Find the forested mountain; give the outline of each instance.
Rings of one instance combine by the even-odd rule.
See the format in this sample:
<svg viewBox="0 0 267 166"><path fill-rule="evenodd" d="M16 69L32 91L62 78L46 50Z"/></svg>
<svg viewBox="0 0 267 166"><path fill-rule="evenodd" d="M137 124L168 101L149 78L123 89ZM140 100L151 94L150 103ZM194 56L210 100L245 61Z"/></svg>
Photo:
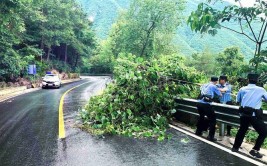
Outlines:
<svg viewBox="0 0 267 166"><path fill-rule="evenodd" d="M190 15L191 11L195 10L200 2L206 1L204 0L187 0L185 11L184 13L185 17L185 21L183 25L178 28L176 36L175 41L178 47L184 55L190 55L195 52L200 52L206 49L213 53L217 53L222 52L225 48L233 46L238 46L247 59L253 57L255 45L250 41L246 38L241 35L235 33L225 29L221 29L218 34L214 37L210 35L205 35L205 36L192 32L190 28L186 24L186 18ZM76 0L79 1L84 9L94 20L94 28L98 37L101 39L105 39L107 37L109 30L116 19L120 10L127 9L129 5L131 0ZM228 4L217 4L219 9L221 7ZM230 26L238 28L237 25L230 25Z"/></svg>
<svg viewBox="0 0 267 166"><path fill-rule="evenodd" d="M0 7L1 11L0 20L0 81L12 81L20 75L22 76L27 74L27 66L30 64L36 64L38 69L37 68L39 74L43 74L43 72L54 68L58 70L65 71L78 72L86 66L89 58L92 54L95 46L94 33L91 27L91 22L87 19L87 15L83 11L75 0L68 0L64 1L58 0L40 0L36 1L26 0L5 0L0 2Z"/></svg>
<svg viewBox="0 0 267 166"><path fill-rule="evenodd" d="M128 0L76 0L81 4L85 11L89 16L89 17L93 18L94 22L94 27L97 34L100 39L103 39L107 37L109 30L110 29L112 24L115 22L117 17L120 10L125 9L129 6L130 1Z"/></svg>

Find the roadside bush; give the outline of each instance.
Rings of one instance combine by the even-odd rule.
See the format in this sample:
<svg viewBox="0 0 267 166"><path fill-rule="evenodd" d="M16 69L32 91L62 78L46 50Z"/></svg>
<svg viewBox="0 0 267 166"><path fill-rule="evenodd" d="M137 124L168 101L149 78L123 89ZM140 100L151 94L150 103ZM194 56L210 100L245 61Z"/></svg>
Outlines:
<svg viewBox="0 0 267 166"><path fill-rule="evenodd" d="M98 54L100 55L96 55L90 58L90 68L89 72L95 74L107 74L112 73L113 69L113 67L114 63L113 65L114 58L112 56L104 54Z"/></svg>
<svg viewBox="0 0 267 166"><path fill-rule="evenodd" d="M0 88L6 88L7 87L7 83L3 82L0 82Z"/></svg>
<svg viewBox="0 0 267 166"><path fill-rule="evenodd" d="M68 73L68 78L71 79L75 79L80 77L80 74L78 73Z"/></svg>
<svg viewBox="0 0 267 166"><path fill-rule="evenodd" d="M141 58L137 58L131 55L121 55L117 60L114 69L114 79L113 83L109 84L107 88L102 95L98 96L92 97L84 110L80 114L86 128L92 133L105 134L118 134L127 136L142 137L156 137L160 140L163 140L166 136L165 132L172 114L176 112L174 108L174 96L190 96L192 91L194 90L194 87L183 83L183 81L200 82L204 78L195 69L186 67L183 63L184 61L182 57L176 55L166 56L161 56L157 59L146 61Z"/></svg>
<svg viewBox="0 0 267 166"><path fill-rule="evenodd" d="M48 68L51 69L55 69L59 71L59 73L64 72L71 72L72 70L69 64L66 64L62 61L56 60L52 60L46 63L48 63Z"/></svg>

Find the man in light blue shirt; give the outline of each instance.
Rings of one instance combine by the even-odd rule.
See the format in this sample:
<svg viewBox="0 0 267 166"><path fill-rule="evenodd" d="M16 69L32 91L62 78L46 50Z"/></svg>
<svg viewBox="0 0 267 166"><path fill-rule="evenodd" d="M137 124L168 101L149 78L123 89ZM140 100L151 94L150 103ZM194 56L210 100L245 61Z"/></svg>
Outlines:
<svg viewBox="0 0 267 166"><path fill-rule="evenodd" d="M221 92L220 91L216 86L218 79L217 77L211 77L211 82L202 86L200 90L201 90L201 95L198 105L197 103L197 107L199 114L199 119L197 125L196 135L197 135L201 136L203 131L204 131L206 126L205 123L205 116L209 117L208 118L209 134L210 135L206 138L211 141L216 141L216 138L214 138L215 133L216 119L215 113L213 109L212 108L211 104L210 104L216 95L221 96Z"/></svg>
<svg viewBox="0 0 267 166"><path fill-rule="evenodd" d="M211 82L206 84L202 85L200 89L201 91L201 97L199 101L201 103L206 104L210 104L213 100L215 97L222 96L220 91L218 87L216 85L218 81L218 78L216 77L211 77Z"/></svg>
<svg viewBox="0 0 267 166"><path fill-rule="evenodd" d="M262 154L259 153L260 148L264 141L267 135L267 130L263 120L262 119L263 112L261 109L262 104L262 100L263 100L267 101L267 93L265 89L256 85L258 81L258 75L256 74L249 74L248 77L249 82L248 86L241 88L237 96L237 103L240 103L240 127L236 136L234 145L233 146L232 151L236 153L239 149L242 143L246 133L250 125L251 124L256 131L257 131L259 135L253 148L249 153L253 156L258 158L262 158Z"/></svg>
<svg viewBox="0 0 267 166"><path fill-rule="evenodd" d="M239 104L240 102L242 107L250 107L258 110L261 109L262 103L262 99L267 100L267 94L265 89L261 87L259 87L254 84L248 84L248 86L241 88L237 96L237 101ZM255 115L256 114L252 115L255 116Z"/></svg>
<svg viewBox="0 0 267 166"><path fill-rule="evenodd" d="M231 95L232 89L231 85L227 82L228 78L227 80L227 76L220 76L219 80L219 84L216 85L219 89L221 91L222 95L219 99L220 99L220 103L225 104L230 104L228 103L232 102L232 101Z"/></svg>
<svg viewBox="0 0 267 166"><path fill-rule="evenodd" d="M232 89L231 85L227 82L228 80L227 76L220 76L219 80L219 84L216 85L219 89L221 91L222 95L219 99L220 103L223 104L233 105L231 94L232 93ZM227 135L230 136L230 132L232 127L229 125L227 125Z"/></svg>

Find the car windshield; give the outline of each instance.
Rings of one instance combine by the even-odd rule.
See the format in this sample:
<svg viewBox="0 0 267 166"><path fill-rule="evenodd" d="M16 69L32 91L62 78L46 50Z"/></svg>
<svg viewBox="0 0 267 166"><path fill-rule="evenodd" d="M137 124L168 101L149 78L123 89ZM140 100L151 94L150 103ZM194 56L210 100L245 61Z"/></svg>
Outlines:
<svg viewBox="0 0 267 166"><path fill-rule="evenodd" d="M45 78L56 78L56 75L45 75Z"/></svg>

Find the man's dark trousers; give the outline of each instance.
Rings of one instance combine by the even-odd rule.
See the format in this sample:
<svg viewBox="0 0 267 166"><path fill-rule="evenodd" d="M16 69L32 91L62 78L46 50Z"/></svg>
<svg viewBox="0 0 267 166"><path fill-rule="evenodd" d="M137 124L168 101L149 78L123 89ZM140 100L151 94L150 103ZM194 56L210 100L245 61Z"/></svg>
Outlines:
<svg viewBox="0 0 267 166"><path fill-rule="evenodd" d="M238 149L239 149L242 143L246 133L250 125L251 124L256 131L257 131L259 135L257 139L254 147L252 148L255 150L259 151L261 146L262 145L267 134L266 126L265 125L261 117L252 116L242 115L244 116L240 116L240 129L239 129L235 139L235 144L234 142L233 148Z"/></svg>
<svg viewBox="0 0 267 166"><path fill-rule="evenodd" d="M196 133L200 134L201 133L205 130L205 116L209 117L208 118L209 126L209 136L212 138L214 138L215 132L216 120L216 116L214 110L213 110L211 105L209 104L198 103L197 105L198 111L200 116L197 125L197 129Z"/></svg>

